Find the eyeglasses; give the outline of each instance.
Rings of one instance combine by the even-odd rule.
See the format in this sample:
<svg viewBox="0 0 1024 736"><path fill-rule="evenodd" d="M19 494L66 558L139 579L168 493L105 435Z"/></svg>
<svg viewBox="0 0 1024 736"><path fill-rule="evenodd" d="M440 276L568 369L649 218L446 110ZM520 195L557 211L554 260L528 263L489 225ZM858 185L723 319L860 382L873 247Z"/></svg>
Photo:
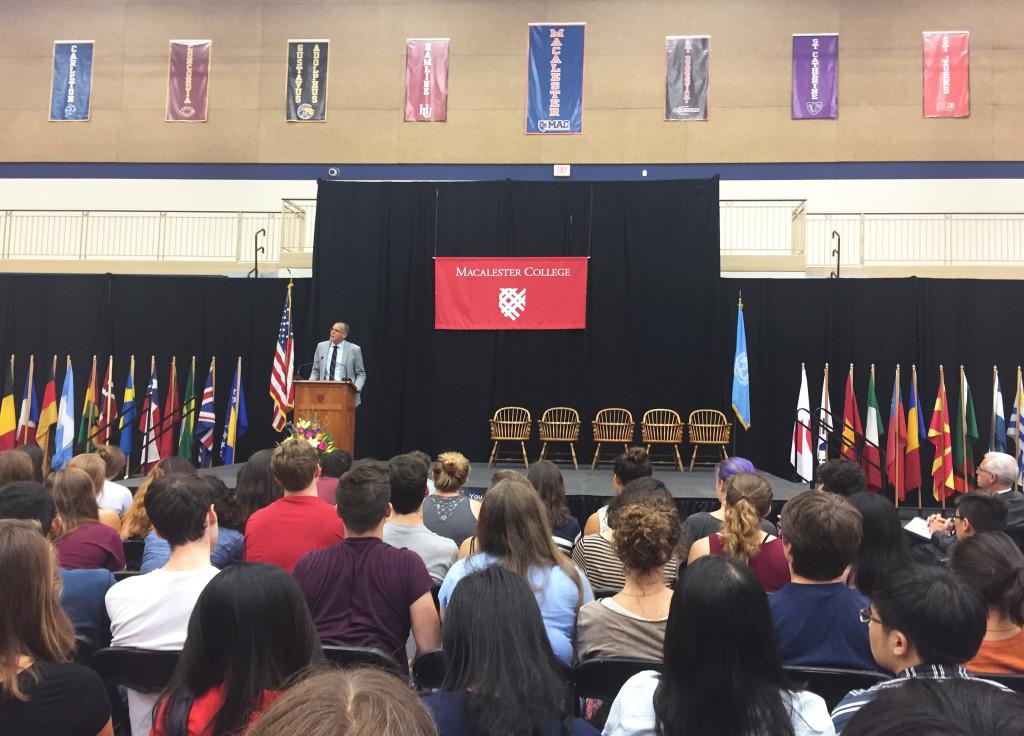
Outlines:
<svg viewBox="0 0 1024 736"><path fill-rule="evenodd" d="M995 474L987 468L979 466L976 470L976 474L983 472L987 473L990 475L994 476Z"/></svg>
<svg viewBox="0 0 1024 736"><path fill-rule="evenodd" d="M859 619L861 623L866 624L872 621L880 625L882 624L880 619L872 615L871 607L869 606L859 610Z"/></svg>

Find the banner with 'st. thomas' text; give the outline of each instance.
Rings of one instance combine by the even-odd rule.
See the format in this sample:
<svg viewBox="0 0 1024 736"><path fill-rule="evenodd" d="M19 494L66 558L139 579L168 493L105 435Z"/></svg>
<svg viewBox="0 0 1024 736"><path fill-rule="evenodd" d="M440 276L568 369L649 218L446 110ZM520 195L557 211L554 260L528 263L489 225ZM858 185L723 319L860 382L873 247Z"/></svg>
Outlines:
<svg viewBox="0 0 1024 736"><path fill-rule="evenodd" d="M925 118L946 117L968 117L970 113L969 102L969 32L923 32L923 113Z"/></svg>
<svg viewBox="0 0 1024 736"><path fill-rule="evenodd" d="M558 329L585 329L586 323L587 257L480 258L437 257L435 261L435 329L462 330L514 329L521 330Z"/></svg>
<svg viewBox="0 0 1024 736"><path fill-rule="evenodd" d="M671 36L666 38L666 50L667 54L665 120L708 120L709 56L710 36Z"/></svg>

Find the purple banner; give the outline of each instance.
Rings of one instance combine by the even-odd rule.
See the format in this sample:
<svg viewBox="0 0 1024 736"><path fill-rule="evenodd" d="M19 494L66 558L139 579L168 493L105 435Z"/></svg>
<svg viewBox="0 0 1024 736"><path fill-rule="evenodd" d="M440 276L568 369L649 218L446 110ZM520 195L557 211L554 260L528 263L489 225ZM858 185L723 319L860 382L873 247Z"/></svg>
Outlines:
<svg viewBox="0 0 1024 736"><path fill-rule="evenodd" d="M802 34L793 36L792 77L792 119L836 119L838 111L837 84L838 34Z"/></svg>
<svg viewBox="0 0 1024 736"><path fill-rule="evenodd" d="M206 121L211 42L207 40L189 41L170 41L167 102L165 121L186 121L191 122Z"/></svg>

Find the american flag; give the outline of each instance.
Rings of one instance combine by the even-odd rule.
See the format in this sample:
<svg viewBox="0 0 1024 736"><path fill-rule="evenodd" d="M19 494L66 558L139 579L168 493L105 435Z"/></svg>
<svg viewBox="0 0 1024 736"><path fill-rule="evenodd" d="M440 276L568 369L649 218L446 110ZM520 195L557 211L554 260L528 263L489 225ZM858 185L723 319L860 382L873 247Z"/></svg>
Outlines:
<svg viewBox="0 0 1024 736"><path fill-rule="evenodd" d="M281 319L270 380L269 393L274 403L272 425L276 431L283 431L287 422L287 413L294 407L294 343L291 320L291 293L292 285L290 282Z"/></svg>
<svg viewBox="0 0 1024 736"><path fill-rule="evenodd" d="M199 445L200 458L200 467L209 467L213 457L215 414L214 400L215 396L215 357L211 361L209 374L202 395L198 418L196 424L195 435Z"/></svg>

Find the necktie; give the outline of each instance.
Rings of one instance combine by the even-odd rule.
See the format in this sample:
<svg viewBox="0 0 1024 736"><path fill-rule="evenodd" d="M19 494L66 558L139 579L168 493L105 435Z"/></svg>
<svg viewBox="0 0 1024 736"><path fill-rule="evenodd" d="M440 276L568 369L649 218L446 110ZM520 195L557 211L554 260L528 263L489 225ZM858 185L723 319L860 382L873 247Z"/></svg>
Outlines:
<svg viewBox="0 0 1024 736"><path fill-rule="evenodd" d="M333 345L328 374L328 380L335 381L335 376L337 360L338 345Z"/></svg>

